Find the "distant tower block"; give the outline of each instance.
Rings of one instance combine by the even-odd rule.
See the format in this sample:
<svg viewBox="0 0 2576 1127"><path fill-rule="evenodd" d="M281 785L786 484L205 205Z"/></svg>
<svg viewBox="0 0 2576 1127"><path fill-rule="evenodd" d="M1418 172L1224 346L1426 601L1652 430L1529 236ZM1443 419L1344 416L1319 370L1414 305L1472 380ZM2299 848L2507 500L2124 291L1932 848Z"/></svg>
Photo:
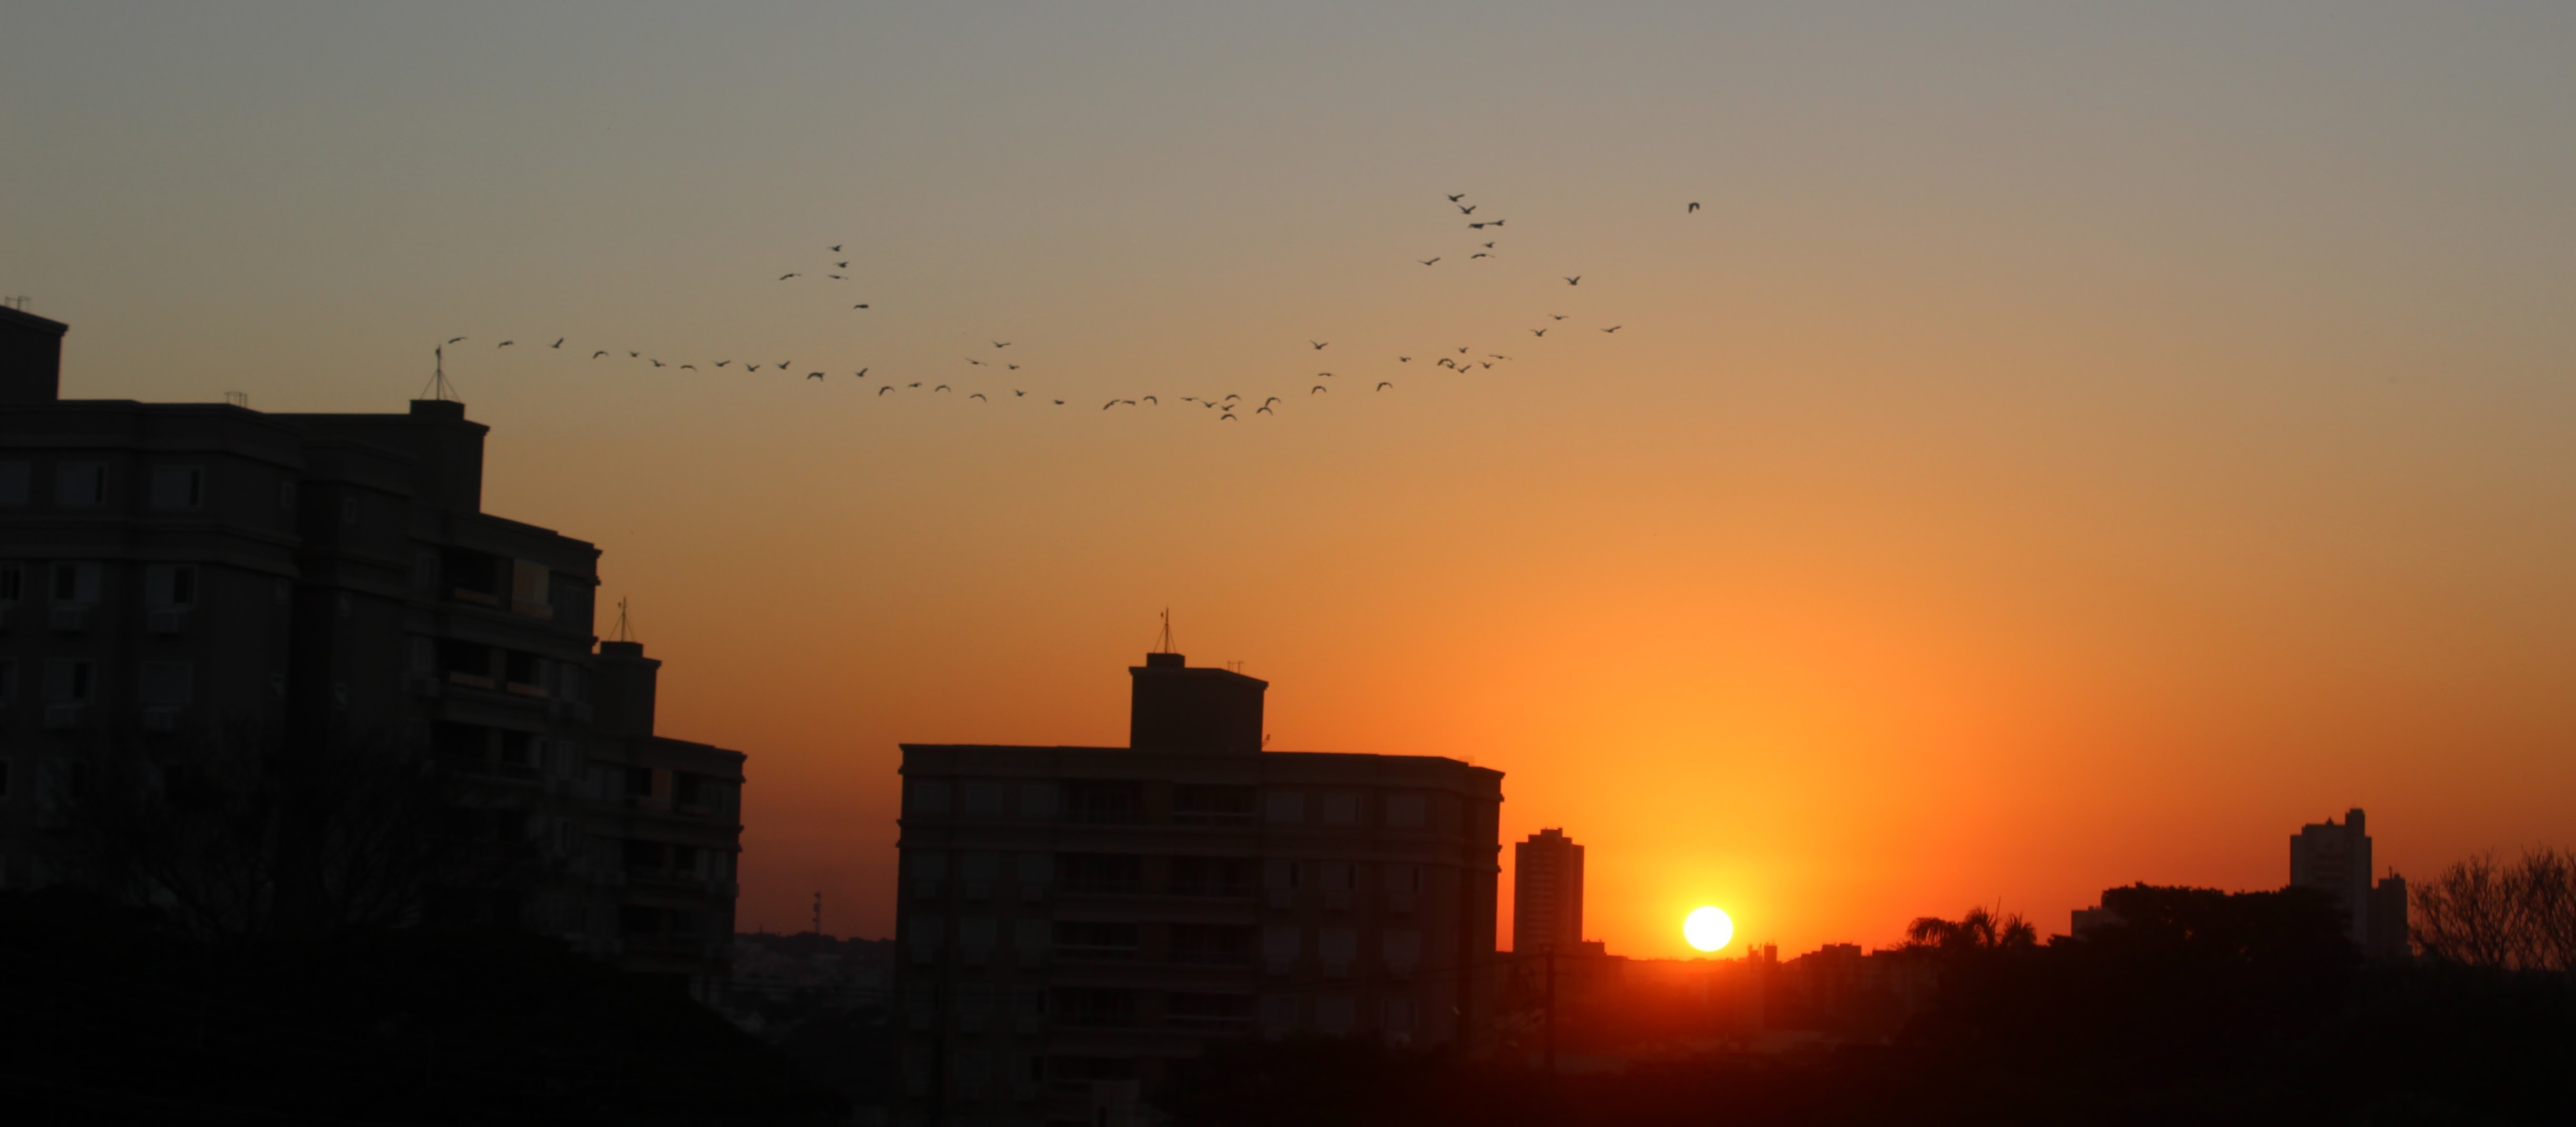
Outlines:
<svg viewBox="0 0 2576 1127"><path fill-rule="evenodd" d="M1513 950L1518 953L1533 953L1550 948L1569 953L1578 951L1582 938L1584 847L1571 840L1560 828L1548 828L1514 845L1515 893L1513 928Z"/></svg>
<svg viewBox="0 0 2576 1127"><path fill-rule="evenodd" d="M2348 936L2373 956L2401 958L2407 956L2407 894L2404 880L2393 875L2373 886L2372 840L2366 832L2365 811L2354 807L2340 826L2331 818L2320 824L2307 824L2291 841L2290 885L2320 890L2332 896L2345 915Z"/></svg>

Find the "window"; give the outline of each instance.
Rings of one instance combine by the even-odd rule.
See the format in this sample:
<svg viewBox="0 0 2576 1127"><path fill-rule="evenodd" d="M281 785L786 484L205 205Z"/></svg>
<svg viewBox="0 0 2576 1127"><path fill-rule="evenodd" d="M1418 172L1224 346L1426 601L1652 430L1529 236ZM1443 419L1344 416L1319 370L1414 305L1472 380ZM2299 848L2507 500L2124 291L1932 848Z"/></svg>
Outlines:
<svg viewBox="0 0 2576 1127"><path fill-rule="evenodd" d="M51 596L53 601L86 604L98 602L101 569L99 564L62 562L53 565Z"/></svg>
<svg viewBox="0 0 2576 1127"><path fill-rule="evenodd" d="M1324 820L1327 824L1340 825L1355 825L1358 820L1358 796L1349 794L1333 794L1325 797L1322 804Z"/></svg>
<svg viewBox="0 0 2576 1127"><path fill-rule="evenodd" d="M1355 1000L1349 995L1324 995L1315 999L1315 1026L1318 1031L1330 1035L1346 1034L1353 1025L1356 1014Z"/></svg>
<svg viewBox="0 0 2576 1127"><path fill-rule="evenodd" d="M150 504L154 510L194 510L202 507L204 488L204 470L197 466L165 466L153 467L151 483Z"/></svg>
<svg viewBox="0 0 2576 1127"><path fill-rule="evenodd" d="M1256 790L1248 786L1223 786L1183 785L1175 790L1174 820L1185 823L1216 824L1252 822L1255 814Z"/></svg>
<svg viewBox="0 0 2576 1127"><path fill-rule="evenodd" d="M23 597L24 575L23 565L13 562L0 564L0 604L15 603Z"/></svg>
<svg viewBox="0 0 2576 1127"><path fill-rule="evenodd" d="M184 608L194 606L197 584L197 570L194 565L174 564L154 564L146 567L146 585L147 605L156 608Z"/></svg>
<svg viewBox="0 0 2576 1127"><path fill-rule="evenodd" d="M86 659L47 659L45 674L45 695L48 702L55 704L71 704L86 703L92 696L93 663Z"/></svg>
<svg viewBox="0 0 2576 1127"><path fill-rule="evenodd" d="M1141 858L1132 855L1068 854L1062 857L1059 865L1061 880L1066 891L1076 893L1122 895L1141 891Z"/></svg>
<svg viewBox="0 0 2576 1127"><path fill-rule="evenodd" d="M1268 821L1275 824L1294 824L1304 821L1304 803L1302 794L1291 792L1275 792L1268 797Z"/></svg>
<svg viewBox="0 0 2576 1127"><path fill-rule="evenodd" d="M945 814L949 808L950 790L949 783L931 779L915 780L907 779L904 791L905 814L915 816Z"/></svg>
<svg viewBox="0 0 2576 1127"><path fill-rule="evenodd" d="M1254 999L1248 994L1200 993L1174 992L1166 996L1165 1015L1170 1026L1185 1028L1215 1029L1248 1027L1253 1019Z"/></svg>
<svg viewBox="0 0 2576 1127"><path fill-rule="evenodd" d="M146 707L177 708L186 706L190 701L193 676L192 663L181 661L146 661L141 664L141 700Z"/></svg>
<svg viewBox="0 0 2576 1127"><path fill-rule="evenodd" d="M56 466L56 504L65 507L93 507L104 503L106 467L104 463L84 462L63 462Z"/></svg>
<svg viewBox="0 0 2576 1127"><path fill-rule="evenodd" d="M1041 818L1053 818L1057 809L1057 789L1054 783L1023 783L1020 789L1021 813L1025 816Z"/></svg>
<svg viewBox="0 0 2576 1127"><path fill-rule="evenodd" d="M1400 794L1389 796L1386 801L1386 817L1388 825L1399 827L1420 827L1426 823L1426 805L1423 796Z"/></svg>
<svg viewBox="0 0 2576 1127"><path fill-rule="evenodd" d="M1134 783L1115 782L1073 783L1069 797L1070 821L1091 823L1123 823L1139 821L1142 817L1141 789Z"/></svg>
<svg viewBox="0 0 2576 1127"><path fill-rule="evenodd" d="M1136 1025L1138 1007L1134 990L1090 988L1059 988L1053 1009L1059 1025L1076 1028L1110 1028Z"/></svg>
<svg viewBox="0 0 2576 1127"><path fill-rule="evenodd" d="M549 569L543 565L521 560L510 561L512 580L512 609L515 613L549 619L551 615Z"/></svg>
<svg viewBox="0 0 2576 1127"><path fill-rule="evenodd" d="M1006 789L1003 783L978 781L962 784L964 813L969 816L982 817L998 816L1004 812Z"/></svg>
<svg viewBox="0 0 2576 1127"><path fill-rule="evenodd" d="M0 461L0 506L23 506L29 502L31 490L31 463L24 461Z"/></svg>
<svg viewBox="0 0 2576 1127"><path fill-rule="evenodd" d="M1249 858L1175 857L1171 862L1169 892L1176 896L1222 898L1250 898L1256 895L1259 861Z"/></svg>
<svg viewBox="0 0 2576 1127"><path fill-rule="evenodd" d="M1170 927L1170 958L1173 963L1199 965L1243 965L1251 963L1254 951L1256 930L1249 926L1175 923Z"/></svg>

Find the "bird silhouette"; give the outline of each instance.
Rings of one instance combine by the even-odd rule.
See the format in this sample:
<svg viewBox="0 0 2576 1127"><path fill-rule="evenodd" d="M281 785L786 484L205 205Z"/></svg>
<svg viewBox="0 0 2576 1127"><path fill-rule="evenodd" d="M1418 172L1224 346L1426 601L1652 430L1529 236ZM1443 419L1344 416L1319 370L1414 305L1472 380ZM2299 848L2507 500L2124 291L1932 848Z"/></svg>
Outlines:
<svg viewBox="0 0 2576 1127"><path fill-rule="evenodd" d="M1399 356L1399 362L1409 362L1411 358L1410 356Z"/></svg>
<svg viewBox="0 0 2576 1127"><path fill-rule="evenodd" d="M1460 354L1463 355L1470 351L1470 346L1463 346L1456 351Z"/></svg>
<svg viewBox="0 0 2576 1127"><path fill-rule="evenodd" d="M1567 319L1567 315L1550 315L1553 320L1561 321Z"/></svg>
<svg viewBox="0 0 2576 1127"><path fill-rule="evenodd" d="M1235 420L1237 417L1231 413L1226 413L1220 416L1222 417L1220 421Z"/></svg>
<svg viewBox="0 0 2576 1127"><path fill-rule="evenodd" d="M1125 405L1137 405L1137 401L1132 399L1119 400L1119 402Z"/></svg>
<svg viewBox="0 0 2576 1127"><path fill-rule="evenodd" d="M1509 357L1501 354L1488 354L1486 355L1492 359L1499 360L1509 360Z"/></svg>
<svg viewBox="0 0 2576 1127"><path fill-rule="evenodd" d="M667 366L656 358L650 361L653 367L660 368Z"/></svg>
<svg viewBox="0 0 2576 1127"><path fill-rule="evenodd" d="M1012 342L993 341L993 346L997 349L1009 347Z"/></svg>
<svg viewBox="0 0 2576 1127"><path fill-rule="evenodd" d="M1494 365L1489 361L1479 362L1481 368L1488 370Z"/></svg>
<svg viewBox="0 0 2576 1127"><path fill-rule="evenodd" d="M1543 328L1530 330L1535 337L1544 337L1544 336L1548 330Z"/></svg>
<svg viewBox="0 0 2576 1127"><path fill-rule="evenodd" d="M790 367L792 362L778 362L772 366L783 371Z"/></svg>
<svg viewBox="0 0 2576 1127"><path fill-rule="evenodd" d="M933 388L934 392L946 392L951 390L950 385L940 384Z"/></svg>
<svg viewBox="0 0 2576 1127"><path fill-rule="evenodd" d="M794 277L801 276L801 274L794 272L790 272L780 276L779 280L786 280Z"/></svg>
<svg viewBox="0 0 2576 1127"><path fill-rule="evenodd" d="M512 346L515 342L514 340L506 340L496 345L496 348Z"/></svg>
<svg viewBox="0 0 2576 1127"><path fill-rule="evenodd" d="M591 357L593 359L604 357L610 354L605 350L601 350L593 353Z"/></svg>
<svg viewBox="0 0 2576 1127"><path fill-rule="evenodd" d="M1486 242L1482 244L1486 249L1491 249L1495 246L1495 242Z"/></svg>
<svg viewBox="0 0 2576 1127"><path fill-rule="evenodd" d="M871 307L865 303L857 304L852 307L854 309L867 309Z"/></svg>
<svg viewBox="0 0 2576 1127"><path fill-rule="evenodd" d="M1151 395L1141 397L1145 402L1154 404L1159 406L1159 401L1155 396Z"/></svg>
<svg viewBox="0 0 2576 1127"><path fill-rule="evenodd" d="M827 277L834 280L845 280L843 275L835 274L828 274Z"/></svg>
<svg viewBox="0 0 2576 1127"><path fill-rule="evenodd" d="M835 245L829 248L832 252L837 253L842 251L842 245Z"/></svg>
<svg viewBox="0 0 2576 1127"><path fill-rule="evenodd" d="M1688 203L1687 213L1694 213L1701 209L1701 205L1698 201Z"/></svg>
<svg viewBox="0 0 2576 1127"><path fill-rule="evenodd" d="M1316 350L1321 350L1325 348L1329 342L1319 342L1310 340L1310 344Z"/></svg>
<svg viewBox="0 0 2576 1127"><path fill-rule="evenodd" d="M983 393L972 393L969 397L973 399L989 401Z"/></svg>
<svg viewBox="0 0 2576 1127"><path fill-rule="evenodd" d="M1020 365L1014 364L1006 364L1006 368L1009 370L1019 370Z"/></svg>
<svg viewBox="0 0 2576 1127"><path fill-rule="evenodd" d="M809 372L806 377L810 380L821 380L825 378L825 373L819 372Z"/></svg>
<svg viewBox="0 0 2576 1127"><path fill-rule="evenodd" d="M1392 387L1391 381L1382 381L1377 386L1376 390L1382 391Z"/></svg>
<svg viewBox="0 0 2576 1127"><path fill-rule="evenodd" d="M921 382L916 381L905 385L909 388L917 389L922 386Z"/></svg>
<svg viewBox="0 0 2576 1127"><path fill-rule="evenodd" d="M1310 391L1310 395L1319 392L1325 392L1329 389L1322 385L1315 385Z"/></svg>
<svg viewBox="0 0 2576 1127"><path fill-rule="evenodd" d="M968 363L975 366L983 366L984 362L975 359L969 358Z"/></svg>
<svg viewBox="0 0 2576 1127"><path fill-rule="evenodd" d="M629 351L628 354L631 358L640 358L640 352L633 351Z"/></svg>
<svg viewBox="0 0 2576 1127"><path fill-rule="evenodd" d="M1570 286L1579 284L1582 276L1570 276L1565 279Z"/></svg>
<svg viewBox="0 0 2576 1127"><path fill-rule="evenodd" d="M686 364L679 365L680 370L686 370L693 371L697 370L694 365Z"/></svg>
<svg viewBox="0 0 2576 1127"><path fill-rule="evenodd" d="M1436 255L1433 259L1427 260L1421 260L1421 264L1428 266L1434 264L1440 260Z"/></svg>
<svg viewBox="0 0 2576 1127"><path fill-rule="evenodd" d="M1227 400L1234 400L1242 397L1238 394L1231 393L1224 398Z"/></svg>
<svg viewBox="0 0 2576 1127"><path fill-rule="evenodd" d="M458 343L468 338L464 336L457 336L459 337L450 338L444 343Z"/></svg>
<svg viewBox="0 0 2576 1127"><path fill-rule="evenodd" d="M1601 330L1605 333L1615 333L1624 325L1615 325Z"/></svg>
<svg viewBox="0 0 2576 1127"><path fill-rule="evenodd" d="M1462 213L1471 215L1479 205L1458 205Z"/></svg>
<svg viewBox="0 0 2576 1127"><path fill-rule="evenodd" d="M865 378L871 369L869 368L863 368L854 373L854 378Z"/></svg>
<svg viewBox="0 0 2576 1127"><path fill-rule="evenodd" d="M1103 410L1105 411L1110 409L1117 405L1119 401L1114 399L1103 405L1104 406Z"/></svg>
<svg viewBox="0 0 2576 1127"><path fill-rule="evenodd" d="M1475 259L1488 258L1493 257L1490 253L1479 252L1471 255L1471 260Z"/></svg>
<svg viewBox="0 0 2576 1127"><path fill-rule="evenodd" d="M848 267L848 263L844 261L835 264L836 268L845 269Z"/></svg>
<svg viewBox="0 0 2576 1127"><path fill-rule="evenodd" d="M891 385L885 385L880 387L877 394L881 396L895 389Z"/></svg>
<svg viewBox="0 0 2576 1127"><path fill-rule="evenodd" d="M1014 392L1015 397L1024 397L1027 393L1023 390L1019 390L1015 389Z"/></svg>
<svg viewBox="0 0 2576 1127"><path fill-rule="evenodd" d="M1272 404L1283 401L1281 397L1276 396L1272 396L1267 398L1263 405L1266 408Z"/></svg>
<svg viewBox="0 0 2576 1127"><path fill-rule="evenodd" d="M1447 197L1450 202L1455 203L1463 198L1464 193L1451 195Z"/></svg>
<svg viewBox="0 0 2576 1127"><path fill-rule="evenodd" d="M1327 372L1319 372L1317 375L1322 378L1331 378L1335 373Z"/></svg>
<svg viewBox="0 0 2576 1127"><path fill-rule="evenodd" d="M559 349L565 338L558 338L549 348Z"/></svg>
<svg viewBox="0 0 2576 1127"><path fill-rule="evenodd" d="M761 365L747 363L745 368L746 372L756 372L761 369Z"/></svg>
<svg viewBox="0 0 2576 1127"><path fill-rule="evenodd" d="M1065 405L1065 401L1061 399L1056 399L1052 401L1054 405L1060 406Z"/></svg>
<svg viewBox="0 0 2576 1127"><path fill-rule="evenodd" d="M1484 222L1475 222L1468 224L1469 228L1475 230L1483 230L1488 224Z"/></svg>
<svg viewBox="0 0 2576 1127"><path fill-rule="evenodd" d="M1276 414L1271 408L1266 405L1256 409L1256 413L1269 414Z"/></svg>
<svg viewBox="0 0 2576 1127"><path fill-rule="evenodd" d="M1505 224L1504 220L1497 219L1489 221L1491 226L1498 228Z"/></svg>

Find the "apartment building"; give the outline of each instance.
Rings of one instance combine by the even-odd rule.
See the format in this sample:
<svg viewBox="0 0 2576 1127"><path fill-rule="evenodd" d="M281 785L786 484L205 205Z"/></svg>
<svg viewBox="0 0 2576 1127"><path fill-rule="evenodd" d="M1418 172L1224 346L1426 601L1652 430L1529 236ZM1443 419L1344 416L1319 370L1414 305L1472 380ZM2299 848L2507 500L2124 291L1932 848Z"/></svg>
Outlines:
<svg viewBox="0 0 2576 1127"><path fill-rule="evenodd" d="M903 744L897 975L906 1119L916 1122L1126 1123L1142 1113L1170 1063L1219 1038L1318 1033L1421 1046L1461 1042L1486 1019L1492 989L1501 773L1441 757L1263 751L1263 681L1226 670L1188 667L1180 654L1158 652L1131 670L1131 736L1127 748Z"/></svg>
<svg viewBox="0 0 2576 1127"><path fill-rule="evenodd" d="M481 511L484 425L467 420L461 402L417 400L402 414L266 414L235 405L61 399L59 359L65 325L0 308L0 887L50 882L48 833L62 829L64 788L85 751L123 741L175 741L254 731L268 738L377 743L427 754L464 795L454 826L462 848L503 845L534 862L482 883L434 889L420 910L430 924L516 926L556 935L645 972L684 977L703 995L724 981L743 755L652 735L652 663L635 650L592 653L598 549L590 543ZM597 720L593 694L607 688L612 718Z"/></svg>
<svg viewBox="0 0 2576 1127"><path fill-rule="evenodd" d="M1558 828L1547 828L1514 845L1515 892L1511 949L1517 954L1528 955L1552 950L1566 954L1583 953L1582 928L1584 848Z"/></svg>

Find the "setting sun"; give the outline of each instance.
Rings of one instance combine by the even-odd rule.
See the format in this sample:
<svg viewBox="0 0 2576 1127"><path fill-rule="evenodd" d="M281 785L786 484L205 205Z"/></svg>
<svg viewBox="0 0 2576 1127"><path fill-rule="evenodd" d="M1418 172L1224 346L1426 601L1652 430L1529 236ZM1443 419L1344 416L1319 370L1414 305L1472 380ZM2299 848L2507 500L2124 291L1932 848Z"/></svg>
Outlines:
<svg viewBox="0 0 2576 1127"><path fill-rule="evenodd" d="M1703 906L1689 913L1683 924L1684 937L1692 947L1703 952L1715 952L1725 947L1731 940L1734 928L1731 918L1722 910L1713 906Z"/></svg>

